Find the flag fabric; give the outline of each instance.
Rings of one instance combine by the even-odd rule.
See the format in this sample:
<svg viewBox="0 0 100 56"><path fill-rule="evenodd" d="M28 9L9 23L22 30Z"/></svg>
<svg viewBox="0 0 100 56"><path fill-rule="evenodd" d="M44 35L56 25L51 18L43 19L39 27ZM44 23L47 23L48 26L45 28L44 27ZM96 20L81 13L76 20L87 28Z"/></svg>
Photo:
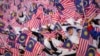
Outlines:
<svg viewBox="0 0 100 56"><path fill-rule="evenodd" d="M15 48L12 48L8 49L12 52L12 56L19 56L19 50Z"/></svg>
<svg viewBox="0 0 100 56"><path fill-rule="evenodd" d="M65 8L62 12L64 16L67 16L65 18L67 19L71 17L75 19L79 18L77 17L81 18L81 15L77 12L76 11L77 9L76 8L73 0L63 0L61 3L64 7Z"/></svg>
<svg viewBox="0 0 100 56"><path fill-rule="evenodd" d="M4 54L5 50L4 48L0 48L0 53L3 54Z"/></svg>
<svg viewBox="0 0 100 56"><path fill-rule="evenodd" d="M40 17L38 20L35 15L33 15L31 20L29 20L27 24L28 28L32 29L33 28L37 29L38 28L41 21Z"/></svg>
<svg viewBox="0 0 100 56"><path fill-rule="evenodd" d="M82 0L75 0L75 2L74 2L78 12L80 13L84 13L83 9L84 9Z"/></svg>
<svg viewBox="0 0 100 56"><path fill-rule="evenodd" d="M96 52L95 56L100 56L100 52L96 50Z"/></svg>
<svg viewBox="0 0 100 56"><path fill-rule="evenodd" d="M27 34L23 33L21 33L17 41L17 43L24 45L26 41L27 37Z"/></svg>
<svg viewBox="0 0 100 56"><path fill-rule="evenodd" d="M39 56L46 56L46 53L45 52L41 52Z"/></svg>
<svg viewBox="0 0 100 56"><path fill-rule="evenodd" d="M15 41L16 37L16 35L12 32L10 32L9 35L8 39L11 41Z"/></svg>
<svg viewBox="0 0 100 56"><path fill-rule="evenodd" d="M77 12L82 13L86 12L85 11L85 8L89 6L89 0L75 0L74 2L77 9Z"/></svg>
<svg viewBox="0 0 100 56"><path fill-rule="evenodd" d="M55 3L56 6L58 10L62 11L63 9L64 11L64 8L61 3Z"/></svg>
<svg viewBox="0 0 100 56"><path fill-rule="evenodd" d="M26 51L24 55L24 56L28 56L26 55L31 56L36 56L40 55L40 53L44 47L43 46L42 44L38 42L31 38L30 38L28 43L26 47Z"/></svg>
<svg viewBox="0 0 100 56"><path fill-rule="evenodd" d="M86 9L85 7L85 12L87 13L85 13L87 18L90 18L96 14L97 9L96 9L94 4L90 4Z"/></svg>
<svg viewBox="0 0 100 56"><path fill-rule="evenodd" d="M79 41L79 45L76 56L85 56L87 48L88 48L89 42L89 33L86 28L83 28L82 31L81 36Z"/></svg>
<svg viewBox="0 0 100 56"><path fill-rule="evenodd" d="M84 56L95 56L95 55L96 51L95 53L96 49L96 48L90 45L89 44L86 52L86 55Z"/></svg>
<svg viewBox="0 0 100 56"><path fill-rule="evenodd" d="M70 40L66 40L63 45L64 49L65 48L71 49L73 45L71 41Z"/></svg>

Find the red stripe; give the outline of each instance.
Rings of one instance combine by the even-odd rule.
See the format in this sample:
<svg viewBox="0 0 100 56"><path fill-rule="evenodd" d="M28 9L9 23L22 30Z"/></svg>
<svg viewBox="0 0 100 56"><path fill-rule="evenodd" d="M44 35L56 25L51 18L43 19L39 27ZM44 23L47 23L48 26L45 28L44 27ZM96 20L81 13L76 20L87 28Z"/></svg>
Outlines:
<svg viewBox="0 0 100 56"><path fill-rule="evenodd" d="M4 48L0 48L0 53L3 54L5 50Z"/></svg>
<svg viewBox="0 0 100 56"><path fill-rule="evenodd" d="M88 44L89 44L89 41L84 39L80 38L79 43L79 45L76 56L85 56Z"/></svg>
<svg viewBox="0 0 100 56"><path fill-rule="evenodd" d="M90 5L87 9L86 11L86 15L89 19L90 18L94 15L95 15L96 11L95 5L91 4Z"/></svg>
<svg viewBox="0 0 100 56"><path fill-rule="evenodd" d="M24 56L38 56L44 47L43 46L41 43L37 42L34 47L33 51L31 52L30 52L26 50Z"/></svg>

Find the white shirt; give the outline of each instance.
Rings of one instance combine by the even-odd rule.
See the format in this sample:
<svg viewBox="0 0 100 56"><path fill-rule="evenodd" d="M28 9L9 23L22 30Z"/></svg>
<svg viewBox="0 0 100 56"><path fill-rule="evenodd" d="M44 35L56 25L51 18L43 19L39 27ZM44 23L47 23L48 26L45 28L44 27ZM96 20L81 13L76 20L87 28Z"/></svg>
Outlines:
<svg viewBox="0 0 100 56"><path fill-rule="evenodd" d="M74 30L73 35L70 36L70 34L68 37L72 43L79 44L79 38L77 34L76 29L72 29Z"/></svg>

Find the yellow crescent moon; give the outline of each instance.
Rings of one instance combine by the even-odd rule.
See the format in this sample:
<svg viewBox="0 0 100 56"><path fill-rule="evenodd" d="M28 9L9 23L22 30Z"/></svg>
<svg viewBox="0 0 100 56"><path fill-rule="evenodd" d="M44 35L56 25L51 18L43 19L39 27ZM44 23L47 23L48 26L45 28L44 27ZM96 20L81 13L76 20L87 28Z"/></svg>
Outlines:
<svg viewBox="0 0 100 56"><path fill-rule="evenodd" d="M95 49L93 48L89 48L88 51L91 50L95 51Z"/></svg>
<svg viewBox="0 0 100 56"><path fill-rule="evenodd" d="M22 43L25 42L25 38L23 41L20 39L18 40ZM20 36L23 37L25 36Z"/></svg>

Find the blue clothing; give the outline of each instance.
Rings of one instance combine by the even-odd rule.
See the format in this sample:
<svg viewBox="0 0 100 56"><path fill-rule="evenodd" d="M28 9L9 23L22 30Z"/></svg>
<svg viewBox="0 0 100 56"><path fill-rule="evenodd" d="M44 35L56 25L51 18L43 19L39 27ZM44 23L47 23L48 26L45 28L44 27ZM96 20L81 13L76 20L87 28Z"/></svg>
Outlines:
<svg viewBox="0 0 100 56"><path fill-rule="evenodd" d="M91 36L95 39L96 39L100 36L100 32L98 32L93 29L93 30L90 31Z"/></svg>

